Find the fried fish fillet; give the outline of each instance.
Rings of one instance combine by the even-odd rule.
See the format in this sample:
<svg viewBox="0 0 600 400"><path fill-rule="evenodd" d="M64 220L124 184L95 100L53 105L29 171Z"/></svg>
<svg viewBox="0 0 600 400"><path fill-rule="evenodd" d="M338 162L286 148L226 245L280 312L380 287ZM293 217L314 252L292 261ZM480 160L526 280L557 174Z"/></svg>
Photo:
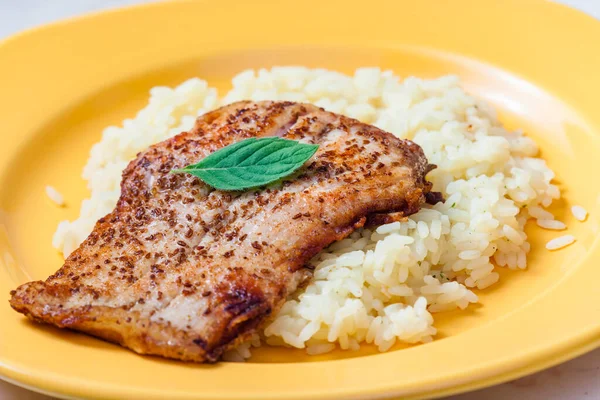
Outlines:
<svg viewBox="0 0 600 400"><path fill-rule="evenodd" d="M46 280L26 283L12 292L11 307L35 320L80 331L124 346L138 353L199 362L216 362L224 352L246 339L279 310L286 298L311 275L307 262L326 246L345 237L369 220L381 222L404 217L419 210L431 188L425 177L431 167L419 146L364 123L305 104L266 101L234 103L201 116L192 130L150 147L129 164L123 173L120 198L114 211L98 221L92 233L66 260L62 268ZM243 192L226 192L212 189L197 178L187 174L169 174L170 170L194 163L218 149L246 138L274 136L320 145L319 150L296 175L270 187Z"/></svg>

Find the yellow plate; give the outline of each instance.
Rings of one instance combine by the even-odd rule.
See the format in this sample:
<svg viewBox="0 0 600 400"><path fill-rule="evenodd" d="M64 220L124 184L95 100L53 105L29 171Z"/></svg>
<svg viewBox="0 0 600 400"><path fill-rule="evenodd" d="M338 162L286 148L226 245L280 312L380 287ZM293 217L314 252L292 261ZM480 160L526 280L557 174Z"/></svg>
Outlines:
<svg viewBox="0 0 600 400"><path fill-rule="evenodd" d="M95 398L164 399L212 398L293 399L437 396L493 384L544 368L592 349L600 343L599 245L596 239L600 217L597 169L600 151L600 51L600 23L571 9L544 1L473 1L356 0L250 1L219 0L158 3L88 16L23 33L0 44L0 292L5 297L0 306L0 374L7 380L48 393ZM248 67L266 67L281 64L298 64L350 71L358 66L376 65L406 75L434 76L450 73L460 74L469 90L499 106L501 119L511 128L522 127L540 143L543 155L556 172L565 197L554 209L579 241L565 250L549 253L542 244L555 234L530 227L533 247L528 271L503 274L500 284L481 294L481 306L438 316L439 339L432 343L374 355L372 349L357 353L338 353L309 360L302 352L264 348L246 364L194 365L141 356L87 336L32 324L8 308L8 292L28 279L43 279L59 267L61 260L49 243L58 220L75 217L86 192L80 173L92 143L98 140L102 127L120 122L145 104L148 88L162 84L172 85L197 75L224 89L234 73ZM69 207L55 208L44 195L44 185L52 184L65 194ZM575 222L568 209L571 204L581 204L592 213L586 223Z"/></svg>

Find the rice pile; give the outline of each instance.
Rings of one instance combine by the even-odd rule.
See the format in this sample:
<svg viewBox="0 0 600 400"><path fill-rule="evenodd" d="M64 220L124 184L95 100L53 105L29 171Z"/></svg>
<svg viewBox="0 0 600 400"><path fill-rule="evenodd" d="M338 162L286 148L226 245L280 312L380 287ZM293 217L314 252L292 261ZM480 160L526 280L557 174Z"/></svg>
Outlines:
<svg viewBox="0 0 600 400"><path fill-rule="evenodd" d="M457 77L451 76L428 80L411 77L402 80L391 72L372 68L360 68L351 76L326 70L297 67L276 67L270 70L245 71L233 78L233 88L222 98L201 79L191 79L175 88L157 87L151 90L150 102L135 118L124 121L123 127L110 127L105 130L101 141L94 146L83 174L92 196L82 202L80 218L72 222L60 222L52 244L67 256L91 231L96 220L112 210L118 198L121 172L136 153L151 145L192 127L195 117L220 105L243 99L262 100L287 100L308 102L377 126L402 138L409 138L421 145L430 162L439 167L427 176L447 200L434 206L427 206L404 222L381 226L374 230L362 229L319 254L313 261L315 268L313 281L287 301L279 313L261 334L261 340L270 344L306 348L309 355L330 351L337 345L343 349L358 349L362 343L372 343L384 352L397 342L417 343L431 341L436 333L432 313L466 307L479 300L473 289L485 289L499 280L496 268L525 269L530 246L523 228L531 217L550 229L565 229L545 208L560 196L559 189L551 183L554 175L543 159L536 157L538 149L534 141L519 132L509 132L498 122L493 109L464 92ZM250 341L227 355L227 359L242 359L249 356ZM256 336L251 342L257 346L260 339Z"/></svg>

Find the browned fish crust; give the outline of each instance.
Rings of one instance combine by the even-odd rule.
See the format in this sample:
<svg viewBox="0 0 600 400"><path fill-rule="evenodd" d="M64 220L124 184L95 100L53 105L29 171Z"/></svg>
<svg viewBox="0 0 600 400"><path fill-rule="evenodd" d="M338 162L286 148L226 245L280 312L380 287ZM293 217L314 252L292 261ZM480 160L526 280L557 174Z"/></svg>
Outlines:
<svg viewBox="0 0 600 400"><path fill-rule="evenodd" d="M139 353L200 362L215 362L226 351L246 339L278 311L288 295L310 276L310 270L304 267L313 256L333 242L346 236L369 220L373 223L398 220L419 210L431 188L424 176L431 168L419 146L363 123L307 104L266 102L237 102L201 116L192 130L150 147L130 163L123 173L120 198L114 211L98 221L92 233L66 260L62 268L46 280L27 283L12 292L11 307L35 320L80 331L120 344ZM296 175L267 188L240 193L213 190L195 177L185 174L168 174L171 170L196 162L218 149L245 138L276 136L320 145L319 150Z"/></svg>

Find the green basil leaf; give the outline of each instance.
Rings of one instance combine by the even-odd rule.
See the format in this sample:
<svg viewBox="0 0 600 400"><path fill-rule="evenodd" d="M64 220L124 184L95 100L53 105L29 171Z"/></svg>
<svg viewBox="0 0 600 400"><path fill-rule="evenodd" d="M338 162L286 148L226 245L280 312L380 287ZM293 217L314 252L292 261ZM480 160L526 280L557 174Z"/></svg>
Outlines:
<svg viewBox="0 0 600 400"><path fill-rule="evenodd" d="M181 169L172 170L171 173L188 173L199 178L207 184L217 189L231 191L249 189L265 185L278 180L291 174L300 168L317 150L320 145L312 144L306 144L291 140L274 137L266 137L264 138L249 138L222 148L209 155L196 164L189 165Z"/></svg>

